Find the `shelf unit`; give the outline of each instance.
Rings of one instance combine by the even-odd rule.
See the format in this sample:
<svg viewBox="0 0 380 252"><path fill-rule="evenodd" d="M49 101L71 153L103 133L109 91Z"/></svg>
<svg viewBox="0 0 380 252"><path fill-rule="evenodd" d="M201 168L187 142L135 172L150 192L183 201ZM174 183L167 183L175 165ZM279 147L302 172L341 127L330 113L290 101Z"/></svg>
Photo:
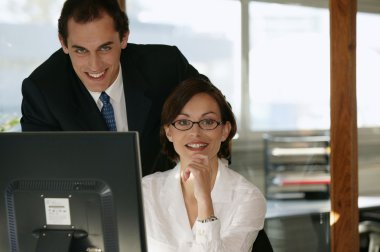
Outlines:
<svg viewBox="0 0 380 252"><path fill-rule="evenodd" d="M329 198L330 176L330 168L329 164L330 150L330 140L328 135L284 135L264 134L264 158L265 180L265 193L267 198L272 199L324 199Z"/></svg>

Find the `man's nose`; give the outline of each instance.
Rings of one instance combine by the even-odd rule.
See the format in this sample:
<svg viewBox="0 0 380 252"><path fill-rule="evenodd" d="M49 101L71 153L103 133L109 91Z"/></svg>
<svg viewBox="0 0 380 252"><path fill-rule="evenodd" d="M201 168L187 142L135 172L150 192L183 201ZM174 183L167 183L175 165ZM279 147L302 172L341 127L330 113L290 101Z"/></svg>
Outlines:
<svg viewBox="0 0 380 252"><path fill-rule="evenodd" d="M101 60L99 56L96 54L92 54L91 56L90 54L89 65L89 66L92 71L96 71L99 70Z"/></svg>

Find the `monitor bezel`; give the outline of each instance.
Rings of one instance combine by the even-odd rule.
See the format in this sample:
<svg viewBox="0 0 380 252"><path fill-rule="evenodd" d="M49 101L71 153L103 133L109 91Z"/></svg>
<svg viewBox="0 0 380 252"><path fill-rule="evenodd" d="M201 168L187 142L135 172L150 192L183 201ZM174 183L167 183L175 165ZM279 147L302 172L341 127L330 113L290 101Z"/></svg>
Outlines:
<svg viewBox="0 0 380 252"><path fill-rule="evenodd" d="M46 181L57 180L97 180L102 181L110 187L112 192L117 232L117 245L114 251L146 251L146 244L141 185L141 167L138 132L25 132L21 133L0 133L0 158L2 165L0 172L0 189L3 195L0 200L0 251L18 251L16 246L11 248L10 231L6 222L8 216L6 190L11 183L18 180L42 180Z"/></svg>

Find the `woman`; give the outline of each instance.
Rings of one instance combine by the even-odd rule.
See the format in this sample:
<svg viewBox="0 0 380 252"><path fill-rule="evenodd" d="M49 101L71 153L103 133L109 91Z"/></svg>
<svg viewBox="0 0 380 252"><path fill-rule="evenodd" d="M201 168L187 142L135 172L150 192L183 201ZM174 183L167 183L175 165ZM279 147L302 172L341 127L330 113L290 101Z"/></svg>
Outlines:
<svg viewBox="0 0 380 252"><path fill-rule="evenodd" d="M148 246L148 251L249 251L259 231L263 227L266 209L266 202L259 189L237 173L227 167L231 152L231 141L236 132L237 126L232 110L221 92L207 80L199 78L186 80L178 86L168 98L165 103L162 114L161 139L163 150L173 161L177 162L176 167L169 171L156 173L143 178L143 188L146 226Z"/></svg>

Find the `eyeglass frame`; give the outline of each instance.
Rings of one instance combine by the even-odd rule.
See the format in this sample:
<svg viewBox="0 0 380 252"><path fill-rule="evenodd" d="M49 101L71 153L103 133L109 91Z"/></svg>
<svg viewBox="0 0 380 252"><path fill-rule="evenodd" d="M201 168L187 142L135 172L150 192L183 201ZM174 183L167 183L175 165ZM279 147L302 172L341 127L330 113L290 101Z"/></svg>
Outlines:
<svg viewBox="0 0 380 252"><path fill-rule="evenodd" d="M186 131L191 129L194 125L194 124L198 124L198 127L203 130L213 130L215 129L222 124L224 124L224 122L222 121L217 121L213 119L206 119L208 118L198 121L194 121L187 119L181 119L174 121L171 123L170 124L176 129L180 131ZM181 121L182 121L185 120L191 122L191 126L187 129L179 129L175 126L176 122ZM203 121L207 121L205 120L210 120L217 123L215 127L211 129L206 129L202 128L201 124L199 124Z"/></svg>

